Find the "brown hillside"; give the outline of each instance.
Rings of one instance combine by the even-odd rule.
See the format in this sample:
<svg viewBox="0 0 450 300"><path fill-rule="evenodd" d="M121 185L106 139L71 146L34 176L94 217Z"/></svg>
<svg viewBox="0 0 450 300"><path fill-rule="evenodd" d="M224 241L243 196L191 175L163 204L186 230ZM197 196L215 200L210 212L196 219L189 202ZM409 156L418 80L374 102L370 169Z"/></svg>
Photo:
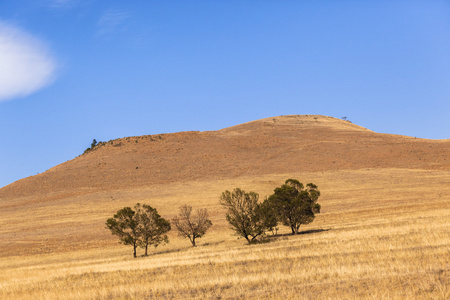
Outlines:
<svg viewBox="0 0 450 300"><path fill-rule="evenodd" d="M59 165L41 174L23 179L0 189L0 199L23 197L37 197L41 200L58 198L101 191L143 187L156 184L197 180L212 180L269 174L282 174L296 172L312 172L332 170L354 170L372 168L384 168L450 170L450 140L428 140L396 135L376 133L347 121L316 115L294 115L263 119L215 131L201 132L186 132L123 138L98 145L92 150L72 160Z"/></svg>
<svg viewBox="0 0 450 300"><path fill-rule="evenodd" d="M198 299L226 298L285 299L309 298L408 299L450 299L450 266L448 262L450 243L450 140L430 140L376 133L348 122L329 117L308 115L269 118L210 132L188 132L124 138L101 144L85 154L53 168L42 174L20 180L0 190L0 299ZM238 187L259 193L261 201L288 178L295 178L304 183L313 182L319 186L321 211L312 223L301 227L302 235L287 236L289 228L280 225L279 236L266 235L268 243L249 246L235 236L227 223L224 209L217 200L223 191ZM169 232L170 243L150 250L150 256L133 258L130 246L123 246L105 227L105 221L124 206L134 206L137 202L152 205L166 220L173 220L182 204L207 209L213 225L194 249L186 239L181 239L174 230Z"/></svg>

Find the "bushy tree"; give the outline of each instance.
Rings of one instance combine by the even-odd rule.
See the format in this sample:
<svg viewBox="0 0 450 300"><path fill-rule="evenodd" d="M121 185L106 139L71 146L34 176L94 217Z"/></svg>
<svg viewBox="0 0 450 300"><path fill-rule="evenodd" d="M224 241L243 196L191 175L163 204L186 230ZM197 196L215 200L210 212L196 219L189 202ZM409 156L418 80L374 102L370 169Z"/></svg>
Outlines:
<svg viewBox="0 0 450 300"><path fill-rule="evenodd" d="M273 235L274 234L278 231L278 223L277 212L275 208L268 199L267 197L260 205L261 212L264 225L266 231L271 231Z"/></svg>
<svg viewBox="0 0 450 300"><path fill-rule="evenodd" d="M187 205L180 206L179 215L172 220L172 222L175 226L178 231L179 236L186 238L188 238L194 247L196 246L196 239L201 238L212 225L212 222L208 218L208 213L206 208L198 209L195 214L192 214L192 207Z"/></svg>
<svg viewBox="0 0 450 300"><path fill-rule="evenodd" d="M140 235L138 228L138 222L135 211L128 207L124 208L119 210L113 217L108 219L106 223L106 227L111 230L112 234L118 236L120 240L119 242L125 245L133 245L133 254L136 258L136 248L137 248Z"/></svg>
<svg viewBox="0 0 450 300"><path fill-rule="evenodd" d="M303 224L309 224L314 220L315 214L320 212L320 205L316 202L321 194L316 185L312 183L308 183L305 188L302 183L295 179L288 179L282 186L275 189L273 194L268 199L269 205L273 208L276 213L278 220L282 222L282 224L290 227L292 231L292 234L298 234L300 226Z"/></svg>
<svg viewBox="0 0 450 300"><path fill-rule="evenodd" d="M165 233L171 230L170 222L161 217L158 213L156 209L148 205L145 204L141 206L138 202L135 207L136 213L136 217L138 222L138 226L137 230L139 235L138 245L145 249L145 256L149 255L148 254L148 245L152 245L156 248L159 244L164 243L168 243L168 238Z"/></svg>
<svg viewBox="0 0 450 300"><path fill-rule="evenodd" d="M265 226L260 205L258 202L259 196L256 192L246 192L240 188L236 188L231 192L227 190L220 195L220 204L224 206L227 209L226 218L232 228L236 233L238 235L245 238L249 244L255 242L258 237L264 234L265 230Z"/></svg>
<svg viewBox="0 0 450 300"><path fill-rule="evenodd" d="M139 203L135 205L134 210L128 207L121 209L111 218L106 221L106 226L113 234L118 236L120 240L119 242L124 244L133 246L133 256L136 257L136 248L140 246L145 249L145 256L147 254L148 245L158 246L161 242L168 242L168 237L164 234L170 230L170 223L159 215L155 209L147 205L140 205Z"/></svg>

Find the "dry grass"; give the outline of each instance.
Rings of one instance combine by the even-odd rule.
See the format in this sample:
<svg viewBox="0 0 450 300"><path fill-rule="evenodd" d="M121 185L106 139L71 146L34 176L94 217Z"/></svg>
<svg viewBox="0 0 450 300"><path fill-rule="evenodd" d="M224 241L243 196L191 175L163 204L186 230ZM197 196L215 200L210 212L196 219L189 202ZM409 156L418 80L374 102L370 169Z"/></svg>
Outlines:
<svg viewBox="0 0 450 300"><path fill-rule="evenodd" d="M27 202L23 210L9 210L4 202L6 212L0 223L2 257L0 261L0 299L98 299L203 298L224 299L234 298L315 299L450 299L450 173L446 171L387 169L315 172L169 184L144 188L104 192L67 198L63 201ZM304 227L304 234L295 236L283 235L268 238L268 243L249 246L232 236L217 201L220 192L237 186L267 195L288 177L317 183L323 195L320 200L323 211L312 224ZM120 208L138 202L147 203L157 208L163 217L171 219L178 206L185 203L200 207L207 207L212 215L214 225L206 236L199 240L199 247L191 248L188 240L181 240L172 234L170 244L157 248L150 256L133 259L131 247L118 245L116 239L104 229L104 221ZM24 223L12 222L23 217Z"/></svg>

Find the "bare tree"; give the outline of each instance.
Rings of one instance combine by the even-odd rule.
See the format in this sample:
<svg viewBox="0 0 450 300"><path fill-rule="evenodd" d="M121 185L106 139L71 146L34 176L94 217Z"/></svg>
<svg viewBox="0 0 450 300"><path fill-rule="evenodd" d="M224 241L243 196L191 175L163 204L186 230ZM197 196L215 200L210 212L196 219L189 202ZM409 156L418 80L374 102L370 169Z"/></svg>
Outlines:
<svg viewBox="0 0 450 300"><path fill-rule="evenodd" d="M189 239L194 247L196 246L196 238L201 238L211 226L212 222L208 218L207 209L198 209L195 214L192 214L192 207L187 205L180 206L179 215L172 220L172 222L175 226L178 231L179 236Z"/></svg>

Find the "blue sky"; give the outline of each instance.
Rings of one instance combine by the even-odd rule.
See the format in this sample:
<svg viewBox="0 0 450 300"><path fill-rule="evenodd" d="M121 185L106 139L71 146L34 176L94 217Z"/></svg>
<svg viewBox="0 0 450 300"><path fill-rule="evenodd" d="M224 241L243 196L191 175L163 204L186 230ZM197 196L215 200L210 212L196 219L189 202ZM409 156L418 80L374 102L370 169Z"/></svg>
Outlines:
<svg viewBox="0 0 450 300"><path fill-rule="evenodd" d="M437 0L335 1L203 0L140 1L129 0L1 0L0 9L0 187L24 177L35 175L81 154L94 138L101 141L128 136L195 130L214 130L266 117L294 114L320 114L340 118L345 116L354 123L378 132L436 139L450 138L450 2Z"/></svg>

